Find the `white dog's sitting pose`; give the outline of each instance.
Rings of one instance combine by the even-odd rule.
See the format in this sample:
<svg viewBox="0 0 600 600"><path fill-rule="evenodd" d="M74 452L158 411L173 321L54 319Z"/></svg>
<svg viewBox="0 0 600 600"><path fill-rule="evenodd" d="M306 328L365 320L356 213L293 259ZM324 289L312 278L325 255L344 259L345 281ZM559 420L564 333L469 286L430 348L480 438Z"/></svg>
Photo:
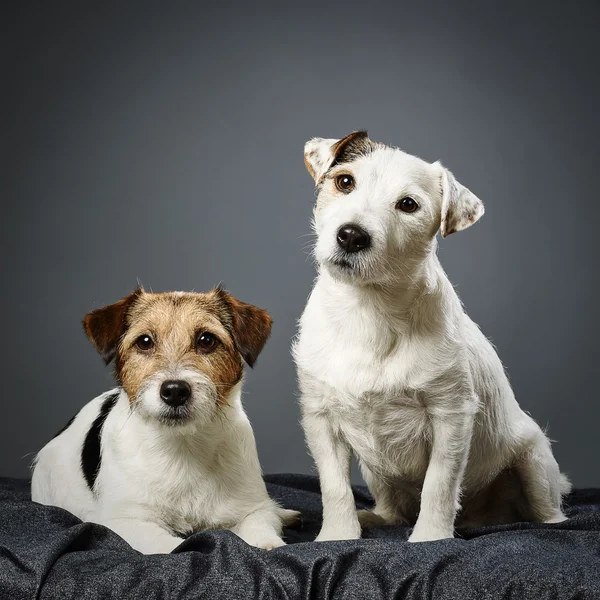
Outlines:
<svg viewBox="0 0 600 600"><path fill-rule="evenodd" d="M271 319L266 311L239 301L219 288L208 293L146 293L140 289L113 305L91 312L84 320L85 331L107 364L115 358L115 374L120 387L89 402L37 456L32 479L32 500L65 508L81 519L106 525L143 553L168 553L182 542L182 538L198 530L223 528L230 529L251 545L266 549L285 545L280 536L283 522L294 518L295 512L284 510L269 498L262 477L252 429L240 401L244 359L252 367L270 334Z"/></svg>
<svg viewBox="0 0 600 600"><path fill-rule="evenodd" d="M319 189L313 222L317 237L315 254L319 267L318 277L301 319L294 354L298 369L305 434L319 472L323 497L323 525L317 541L360 538L360 523L415 524L409 542L452 538L457 514L461 525L494 524L526 519L547 522L565 520L560 503L570 487L553 456L549 442L540 427L518 406L501 363L491 344L466 314L437 257L437 231L444 237L472 225L485 212L481 201L439 163L431 164L393 148L371 141L365 132L356 132L341 140L314 138L305 146L305 162ZM350 486L350 453L354 452L376 504L373 512L357 515Z"/></svg>

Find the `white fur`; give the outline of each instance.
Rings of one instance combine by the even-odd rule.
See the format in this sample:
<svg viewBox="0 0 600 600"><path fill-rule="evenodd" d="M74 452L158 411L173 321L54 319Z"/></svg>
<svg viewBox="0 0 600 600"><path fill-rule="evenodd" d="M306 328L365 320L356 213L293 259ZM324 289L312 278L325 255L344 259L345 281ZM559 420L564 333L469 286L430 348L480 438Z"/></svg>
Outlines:
<svg viewBox="0 0 600 600"><path fill-rule="evenodd" d="M173 532L188 533L204 529L230 529L251 545L267 549L285 545L281 538L282 522L293 517L293 512L282 509L269 498L262 478L253 432L240 400L241 383L235 387L226 406L217 413L214 398L202 376L194 377L193 373L183 372L176 375L189 381L193 390L192 417L184 424L164 424L156 418L162 410L156 381L150 381L133 411L126 393L121 389L106 393L88 403L66 430L46 445L37 456L32 481L32 497L35 502L63 507L83 520L102 524L112 529L142 553L169 553L183 541ZM80 469L81 451L85 437L107 395L119 392L117 403L106 419L101 436L101 465L93 491L89 489Z"/></svg>
<svg viewBox="0 0 600 600"><path fill-rule="evenodd" d="M335 140L316 139L307 144L307 162L316 157L320 162L308 166L319 186L314 225L317 236L315 254L318 264L318 276L304 312L293 351L298 370L305 435L320 475L324 511L323 525L317 541L360 538L361 530L350 487L350 459L353 451L376 502L374 515L360 515L365 522L411 523L418 515L410 542L452 538L461 493L466 503L484 492L496 477L511 467L519 474L533 519L551 522L562 520L561 495L570 489L552 454L549 441L538 425L518 406L501 363L491 344L466 314L437 257L436 233L442 228L445 235L469 226L483 214L483 203L438 163L431 164L382 144L370 154L330 168ZM356 223L372 236L372 248L347 257L352 269L336 266L340 253L335 234L343 224ZM354 175L356 188L346 195L335 189L334 177L342 172ZM402 213L395 203L406 195L415 199L421 208L414 213Z"/></svg>

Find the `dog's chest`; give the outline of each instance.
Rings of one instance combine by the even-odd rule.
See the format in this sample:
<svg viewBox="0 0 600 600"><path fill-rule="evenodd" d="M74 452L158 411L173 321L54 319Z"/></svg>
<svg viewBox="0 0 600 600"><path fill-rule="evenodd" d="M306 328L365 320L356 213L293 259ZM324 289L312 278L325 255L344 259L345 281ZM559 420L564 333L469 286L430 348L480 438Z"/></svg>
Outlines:
<svg viewBox="0 0 600 600"><path fill-rule="evenodd" d="M196 473L188 475L183 474L178 478L180 482L171 489L164 489L156 497L156 508L161 513L161 517L166 526L177 534L185 536L200 530L210 528L215 520L220 521L222 507L215 502L216 498L221 497L218 487L218 482L204 474L200 475Z"/></svg>
<svg viewBox="0 0 600 600"><path fill-rule="evenodd" d="M226 526L225 515L228 510L227 504L228 500L227 495L223 493L221 477L209 470L200 468L198 464L184 458L178 458L168 468L157 470L156 474L149 483L153 492L149 502L165 526L177 534L188 535L198 530L210 528L216 523L222 523Z"/></svg>
<svg viewBox="0 0 600 600"><path fill-rule="evenodd" d="M404 390L393 393L373 392L364 392L358 397L329 388L323 400L322 410L326 414L332 425L347 441L363 465L373 472L384 476L399 477L408 481L422 482L429 460L431 438L430 421L424 397L420 392Z"/></svg>
<svg viewBox="0 0 600 600"><path fill-rule="evenodd" d="M160 448L150 450L146 447L127 456L119 452L116 475L123 480L120 490L122 504L140 507L141 511L147 512L150 519L157 521L175 534L184 536L203 529L234 526L243 509L243 493L239 488L240 484L228 476L228 471L222 463L228 464L231 460L227 455L201 459L193 454L182 449L177 450ZM109 481L111 473L106 473Z"/></svg>
<svg viewBox="0 0 600 600"><path fill-rule="evenodd" d="M438 376L435 358L435 350L428 346L429 340L404 341L398 336L393 336L377 323L348 318L345 323L331 323L316 311L312 314L303 319L301 333L295 353L303 393L302 402L307 410L325 415L329 421L346 439L361 462L371 470L381 474L419 482L423 479L428 463L431 444L431 426L427 392L429 382Z"/></svg>
<svg viewBox="0 0 600 600"><path fill-rule="evenodd" d="M301 320L300 334L295 345L294 354L301 378L303 373L338 390L348 390L356 396L383 390L405 390L425 385L427 380L436 376L436 356L438 352L433 336L422 335L418 336L410 332L409 326L400 322L390 323L382 316L367 310L345 308L338 313L330 307L324 308L320 294L311 297Z"/></svg>

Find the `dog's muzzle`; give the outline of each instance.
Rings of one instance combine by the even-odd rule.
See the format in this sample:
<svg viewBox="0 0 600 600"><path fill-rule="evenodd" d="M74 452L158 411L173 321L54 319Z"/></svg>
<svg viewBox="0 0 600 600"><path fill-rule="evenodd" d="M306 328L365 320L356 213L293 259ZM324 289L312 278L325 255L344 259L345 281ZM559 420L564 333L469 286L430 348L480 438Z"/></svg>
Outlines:
<svg viewBox="0 0 600 600"><path fill-rule="evenodd" d="M162 422L171 424L180 423L187 421L191 415L190 401L192 396L192 388L188 382L181 380L165 380L160 387L159 394L164 407L160 414L159 418Z"/></svg>

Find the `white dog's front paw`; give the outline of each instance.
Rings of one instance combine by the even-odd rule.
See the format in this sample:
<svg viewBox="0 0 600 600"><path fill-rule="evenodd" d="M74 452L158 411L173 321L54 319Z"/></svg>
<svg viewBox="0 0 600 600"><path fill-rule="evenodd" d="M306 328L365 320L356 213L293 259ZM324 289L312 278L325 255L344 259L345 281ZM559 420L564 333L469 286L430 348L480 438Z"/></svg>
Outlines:
<svg viewBox="0 0 600 600"><path fill-rule="evenodd" d="M554 524L561 523L567 520L568 518L569 517L565 516L563 512L559 510L551 517L545 520L544 522L550 524Z"/></svg>
<svg viewBox="0 0 600 600"><path fill-rule="evenodd" d="M433 541L445 539L449 539L454 537L452 529L445 529L430 527L421 527L417 524L414 529L408 540L411 543Z"/></svg>
<svg viewBox="0 0 600 600"><path fill-rule="evenodd" d="M360 539L361 535L361 530L360 525L357 520L355 527L354 525L341 527L324 526L315 540L316 542L335 541Z"/></svg>

